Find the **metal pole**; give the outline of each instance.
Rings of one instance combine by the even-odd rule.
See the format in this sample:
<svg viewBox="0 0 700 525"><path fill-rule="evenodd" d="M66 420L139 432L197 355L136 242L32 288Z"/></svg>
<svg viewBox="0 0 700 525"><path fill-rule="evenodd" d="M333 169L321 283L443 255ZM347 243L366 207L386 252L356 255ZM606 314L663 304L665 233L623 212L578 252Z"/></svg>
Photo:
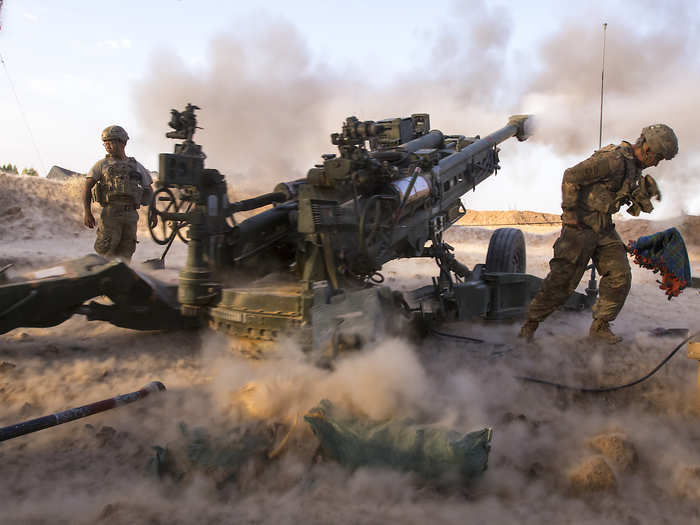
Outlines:
<svg viewBox="0 0 700 525"><path fill-rule="evenodd" d="M603 108L604 94L604 83L605 61L605 51L607 23L603 23L603 36L602 59L601 80L600 103L599 135L599 140L598 149L601 149L602 145ZM586 292L589 297L597 297L598 292L597 287L595 267L594 263L591 261L591 274Z"/></svg>
<svg viewBox="0 0 700 525"><path fill-rule="evenodd" d="M602 60L601 85L600 104L600 114L599 137L599 142L598 149L602 148L602 136L603 114L604 87L605 56L606 32L607 27L607 23L603 23L603 37Z"/></svg>
<svg viewBox="0 0 700 525"><path fill-rule="evenodd" d="M134 392L117 396L90 404L34 419L6 427L0 428L0 442L44 429L108 410L137 401L149 395L148 394L167 390L161 382L155 381Z"/></svg>

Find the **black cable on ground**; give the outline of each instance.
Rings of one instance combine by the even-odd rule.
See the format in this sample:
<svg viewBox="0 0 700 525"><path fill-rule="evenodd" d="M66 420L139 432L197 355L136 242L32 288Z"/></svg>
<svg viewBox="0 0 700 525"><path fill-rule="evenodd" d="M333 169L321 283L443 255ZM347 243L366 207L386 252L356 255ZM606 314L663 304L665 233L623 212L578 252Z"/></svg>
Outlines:
<svg viewBox="0 0 700 525"><path fill-rule="evenodd" d="M458 335L445 333L438 331L431 327L430 332L441 337L449 338L454 339L466 341L473 343L484 343L487 342L481 339Z"/></svg>
<svg viewBox="0 0 700 525"><path fill-rule="evenodd" d="M666 356L654 369L644 376L634 381L622 385L597 388L592 388L576 387L562 384L541 379L523 376L515 376L515 378L526 382L530 382L565 390L571 390L584 393L601 393L617 391L636 385L648 379L660 369L688 342L692 339L700 335L700 331L692 334L687 337L676 346L671 353Z"/></svg>
<svg viewBox="0 0 700 525"><path fill-rule="evenodd" d="M503 343L495 343L476 338L441 332L431 327L430 332L436 336L457 340L472 344L489 344L495 347L506 347L506 350L499 350L489 353L487 357L500 357L512 351L514 348Z"/></svg>

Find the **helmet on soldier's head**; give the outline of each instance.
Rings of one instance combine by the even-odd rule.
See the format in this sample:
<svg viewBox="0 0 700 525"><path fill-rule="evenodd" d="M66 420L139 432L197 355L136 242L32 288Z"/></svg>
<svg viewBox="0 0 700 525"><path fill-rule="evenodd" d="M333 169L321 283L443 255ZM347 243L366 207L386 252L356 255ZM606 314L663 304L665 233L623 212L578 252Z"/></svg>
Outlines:
<svg viewBox="0 0 700 525"><path fill-rule="evenodd" d="M664 124L653 124L642 129L641 136L644 138L652 152L662 156L666 161L671 159L678 153L678 140L672 128Z"/></svg>
<svg viewBox="0 0 700 525"><path fill-rule="evenodd" d="M103 142L107 141L116 140L126 143L128 141L129 137L126 131L121 126L113 125L109 126L102 131L101 138Z"/></svg>

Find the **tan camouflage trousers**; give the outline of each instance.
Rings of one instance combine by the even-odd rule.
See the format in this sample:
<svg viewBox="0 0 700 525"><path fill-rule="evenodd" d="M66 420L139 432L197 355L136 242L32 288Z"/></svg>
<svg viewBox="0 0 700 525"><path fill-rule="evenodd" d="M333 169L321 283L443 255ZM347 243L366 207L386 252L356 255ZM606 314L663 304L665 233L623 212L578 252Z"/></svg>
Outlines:
<svg viewBox="0 0 700 525"><path fill-rule="evenodd" d="M94 244L94 248L97 253L108 258L119 258L130 261L136 247L138 214L132 205L109 203L102 210L97 232L97 237Z"/></svg>
<svg viewBox="0 0 700 525"><path fill-rule="evenodd" d="M565 225L562 229L560 236L554 244L554 255L550 262L550 272L544 280L542 287L533 299L529 307L527 316L528 320L540 322L566 302L579 283L591 258L600 276L598 297L593 309L593 318L608 321L614 320L619 313L629 292L631 284L631 271L624 245L614 227L604 232L596 232L590 228L580 229Z"/></svg>

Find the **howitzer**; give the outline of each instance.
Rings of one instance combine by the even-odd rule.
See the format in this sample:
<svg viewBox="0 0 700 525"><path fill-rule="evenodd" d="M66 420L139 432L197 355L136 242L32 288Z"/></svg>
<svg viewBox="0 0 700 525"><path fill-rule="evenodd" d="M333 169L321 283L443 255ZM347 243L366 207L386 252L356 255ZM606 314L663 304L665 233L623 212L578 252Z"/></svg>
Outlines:
<svg viewBox="0 0 700 525"><path fill-rule="evenodd" d="M204 168L204 157L199 148L194 154L179 144L175 154L160 154L159 188L154 196L151 209L161 220L153 231L156 241L165 244L188 223L190 239L196 243L190 250L194 267L209 267L213 272L243 268L247 279L259 263L245 265L246 261L274 246L276 252L281 252L280 245L290 248L281 269L294 262L300 280L309 286L312 282L329 281L336 290L349 281L365 280L390 260L405 257L435 257L435 249L426 252L425 244L436 239L465 213L460 198L499 168L497 144L515 135L520 140L526 140L527 115L511 117L507 126L486 137L445 136L438 130L429 130L429 115L419 114L409 118L362 122L353 117L347 119L342 132L330 136L340 153L323 155L323 162L310 170L305 179L278 184L271 193L237 203L228 203L224 178L218 171ZM232 218L234 213L263 207L271 204L276 206L236 225Z"/></svg>
<svg viewBox="0 0 700 525"><path fill-rule="evenodd" d="M216 328L246 339L269 341L293 331L314 348L355 346L385 331L393 322L388 312L397 309L420 319L464 319L474 316L500 318L518 315L539 286L539 279L525 274L525 248L522 233L512 229L497 230L488 258L492 266L470 269L456 260L449 245L443 241L443 233L466 213L461 198L500 168L497 145L512 136L523 142L528 136L528 116L512 116L505 127L485 137L450 135L431 129L428 114L416 114L410 117L365 122L349 116L339 133L331 134L331 142L338 147L338 153L322 155L323 162L310 169L306 178L278 184L270 193L240 202L228 203L223 176L216 170L205 169L203 155L189 155L181 150L161 155L158 188L151 208L158 218L163 241L172 239L184 224L189 224L188 262L180 275L178 296L183 315L203 318ZM409 295L408 300L377 283L384 279L379 272L384 264L397 258L434 257L441 271L434 283ZM234 213L273 206L239 223L234 220ZM250 284L252 276L261 278L260 284Z"/></svg>
<svg viewBox="0 0 700 525"><path fill-rule="evenodd" d="M159 155L159 180L148 212L158 220L151 233L156 242L170 246L177 236L188 242L188 256L176 287L117 263L90 256L53 279L0 285L0 333L27 324L28 312L40 311L35 326L57 325L75 312L130 328L171 329L205 324L252 343L256 352L285 334L295 336L304 347L335 353L343 348L354 347L401 328L404 319L423 321L475 318L499 319L519 315L541 284L538 278L525 274L525 246L522 231L508 228L495 230L485 262L470 269L455 259L452 247L443 240L443 233L466 213L461 198L499 169L498 144L512 137L522 141L528 137L528 116L512 116L504 127L486 136L447 135L431 128L428 114L366 122L350 116L330 139L339 152L322 156L322 162L310 169L305 178L277 184L269 193L237 202L229 202L225 177L216 169L206 168L203 148L193 141L197 106L188 105L184 119L173 113L174 136L186 138L171 153ZM404 295L382 286L381 266L394 259L428 257L435 260L440 270L433 283ZM114 304L82 303L87 297L107 294ZM78 278L86 283L79 294L68 294L67 288ZM244 220L235 220L240 212L258 212ZM577 294L572 300L578 307L587 301ZM53 298L51 304L42 299L42 293ZM66 297L57 300L58 290Z"/></svg>
<svg viewBox="0 0 700 525"><path fill-rule="evenodd" d="M0 428L0 442L79 419L141 400L150 394L167 390L164 384L158 381L153 381L139 390L79 407L59 412L20 423Z"/></svg>

